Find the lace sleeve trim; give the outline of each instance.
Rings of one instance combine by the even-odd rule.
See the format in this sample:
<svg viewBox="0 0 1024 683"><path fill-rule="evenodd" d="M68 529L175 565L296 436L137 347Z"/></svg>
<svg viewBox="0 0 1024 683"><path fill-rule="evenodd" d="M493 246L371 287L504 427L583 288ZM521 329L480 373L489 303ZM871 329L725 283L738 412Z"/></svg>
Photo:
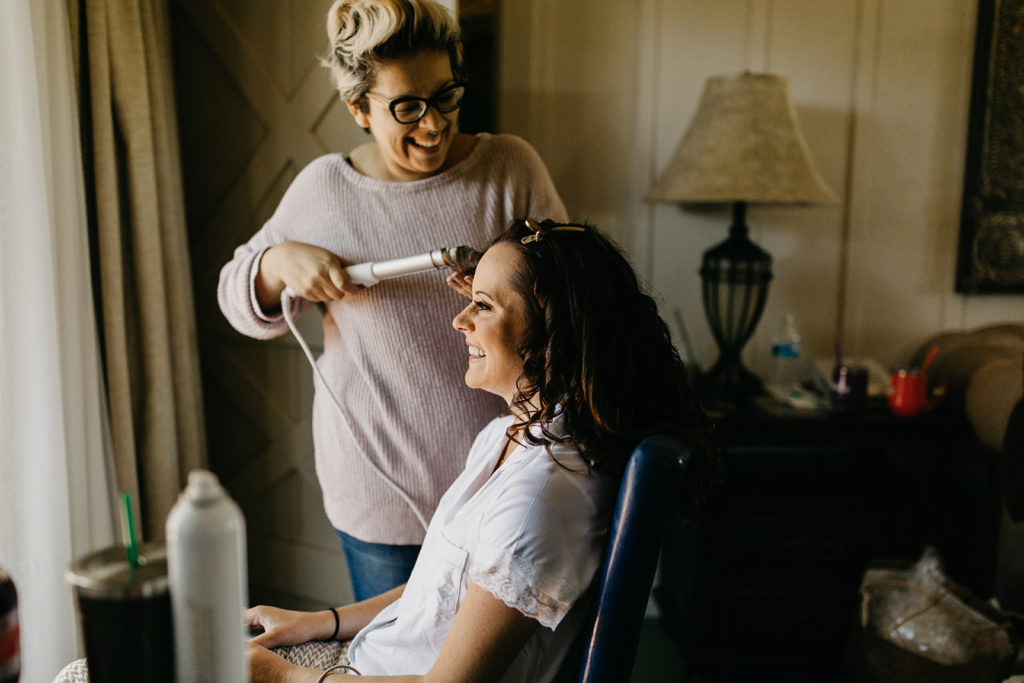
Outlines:
<svg viewBox="0 0 1024 683"><path fill-rule="evenodd" d="M553 598L546 592L538 588L538 572L532 564L507 553L503 554L487 567L471 566L469 580L524 615L534 619L547 628L554 630L569 610L570 605Z"/></svg>

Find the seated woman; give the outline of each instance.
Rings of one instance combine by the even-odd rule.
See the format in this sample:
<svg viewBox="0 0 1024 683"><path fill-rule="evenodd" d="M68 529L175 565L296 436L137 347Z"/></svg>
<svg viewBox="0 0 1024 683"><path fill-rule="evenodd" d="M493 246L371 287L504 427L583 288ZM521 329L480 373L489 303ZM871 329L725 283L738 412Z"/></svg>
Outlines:
<svg viewBox="0 0 1024 683"><path fill-rule="evenodd" d="M453 274L449 283L473 299L452 323L464 335L468 354L467 385L496 394L508 403L511 415L493 420L476 438L463 471L441 500L408 583L370 600L310 614L261 606L246 611L247 623L265 630L252 640L249 652L253 681L329 681L344 674L304 668L265 648L315 641L349 639L348 662L365 677L392 676L425 681L550 681L556 674L589 606L583 598L600 564L620 474L635 444L653 432L673 431L697 446L702 442L702 419L693 401L683 366L653 300L642 291L635 274L616 246L591 226L515 221L479 259L473 275ZM702 485L717 466L709 449L697 449L682 507L691 512L700 504ZM292 660L309 662L301 647L280 649ZM437 438L444 439L445 425L438 424Z"/></svg>

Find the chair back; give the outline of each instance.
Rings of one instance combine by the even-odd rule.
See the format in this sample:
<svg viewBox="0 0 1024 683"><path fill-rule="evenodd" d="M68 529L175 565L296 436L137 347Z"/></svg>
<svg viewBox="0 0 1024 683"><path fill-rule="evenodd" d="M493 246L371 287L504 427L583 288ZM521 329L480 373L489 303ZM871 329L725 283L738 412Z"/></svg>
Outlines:
<svg viewBox="0 0 1024 683"><path fill-rule="evenodd" d="M580 683L619 683L629 680L636 655L644 616L660 553L667 520L673 512L671 507L690 462L690 451L678 438L660 434L648 437L633 450L621 482L604 560L600 570L592 618L585 621L575 649L569 653L572 658L582 645L582 653L576 680Z"/></svg>

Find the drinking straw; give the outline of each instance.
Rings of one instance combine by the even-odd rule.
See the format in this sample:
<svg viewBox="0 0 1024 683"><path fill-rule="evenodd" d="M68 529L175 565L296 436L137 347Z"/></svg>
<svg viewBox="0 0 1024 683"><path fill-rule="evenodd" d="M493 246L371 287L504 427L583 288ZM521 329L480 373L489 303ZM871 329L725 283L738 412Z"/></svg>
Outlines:
<svg viewBox="0 0 1024 683"><path fill-rule="evenodd" d="M126 551L127 558L131 571L132 578L134 576L134 571L139 567L138 550L138 546L134 527L130 494L126 492L121 492L121 510L122 536Z"/></svg>
<svg viewBox="0 0 1024 683"><path fill-rule="evenodd" d="M937 354L939 350L939 345L933 345L929 350L926 357L919 370L919 374L924 375L927 369L934 359Z"/></svg>

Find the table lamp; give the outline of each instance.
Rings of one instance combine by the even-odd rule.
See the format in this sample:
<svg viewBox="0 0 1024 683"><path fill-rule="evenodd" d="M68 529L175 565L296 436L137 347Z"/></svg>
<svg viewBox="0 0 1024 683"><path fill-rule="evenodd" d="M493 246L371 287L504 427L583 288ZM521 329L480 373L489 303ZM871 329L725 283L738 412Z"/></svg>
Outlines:
<svg viewBox="0 0 1024 683"><path fill-rule="evenodd" d="M834 203L838 200L814 169L806 144L800 132L789 96L787 80L777 75L746 73L711 77L706 81L700 104L670 163L647 196L648 200L699 204L728 203L732 205L732 222L727 239L705 251L700 269L704 310L720 355L714 365L697 379L698 391L707 402L733 404L762 392L762 381L742 364L741 353L763 313L772 274L771 256L749 239L745 218L747 204L811 204Z"/></svg>

